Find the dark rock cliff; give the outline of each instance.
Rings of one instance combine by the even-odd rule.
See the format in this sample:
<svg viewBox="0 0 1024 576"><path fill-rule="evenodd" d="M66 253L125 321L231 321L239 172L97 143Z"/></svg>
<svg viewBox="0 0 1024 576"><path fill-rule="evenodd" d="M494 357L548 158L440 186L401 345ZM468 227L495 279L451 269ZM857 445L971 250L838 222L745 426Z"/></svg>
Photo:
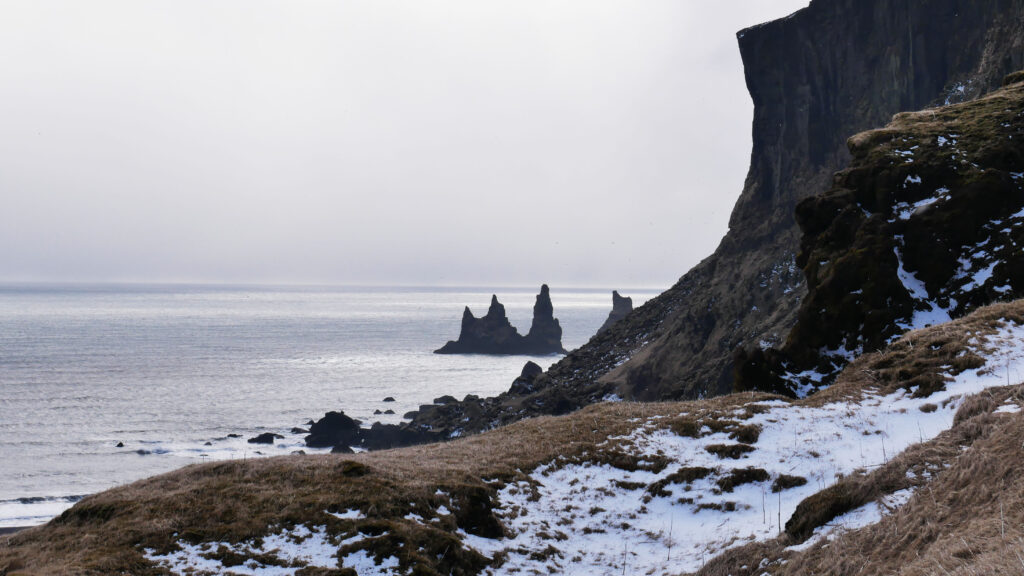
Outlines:
<svg viewBox="0 0 1024 576"><path fill-rule="evenodd" d="M808 292L799 309L796 324L781 349L753 350L740 355L737 388L765 388L791 394L804 394L831 382L848 361L866 351L878 350L908 330L946 322L993 302L1024 297L1024 256L1018 246L1024 245L1024 73L1008 78L1007 87L971 102L898 115L885 128L855 135L848 142L853 158L850 167L836 175L831 190L798 203L796 217L804 234L798 261L807 278Z"/></svg>
<svg viewBox="0 0 1024 576"><path fill-rule="evenodd" d="M558 321L553 315L553 308L548 285L542 285L540 293L536 297L531 328L526 336L521 335L509 322L504 306L498 301L497 296L493 295L487 314L479 319L474 316L468 306L464 311L458 340L449 342L434 352L440 354L493 354L497 355L528 354L544 355L566 353L561 343L562 330Z"/></svg>
<svg viewBox="0 0 1024 576"><path fill-rule="evenodd" d="M794 15L738 33L748 87L755 106L750 170L730 220L730 229L715 253L684 275L676 285L556 364L544 377L547 383L585 401L599 398L613 390L623 397L640 399L691 398L731 391L734 353L738 348L782 343L795 322L797 310L806 289L796 262L800 236L794 215L798 201L828 189L833 174L850 160L845 141L854 133L885 124L895 112L977 97L998 86L1004 75L1024 66L1024 0L969 1L943 0L816 0Z"/></svg>

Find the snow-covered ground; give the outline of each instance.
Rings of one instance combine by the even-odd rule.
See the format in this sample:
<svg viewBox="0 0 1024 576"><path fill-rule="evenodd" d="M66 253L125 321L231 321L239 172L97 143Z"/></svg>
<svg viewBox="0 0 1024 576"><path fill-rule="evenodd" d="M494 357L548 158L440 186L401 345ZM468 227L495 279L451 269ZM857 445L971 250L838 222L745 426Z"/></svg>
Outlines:
<svg viewBox="0 0 1024 576"><path fill-rule="evenodd" d="M737 459L721 458L706 449L713 445L736 445L727 433L703 428L698 439L671 432L666 418L639 420L632 434L608 441L648 462L670 461L665 468L641 465L634 471L589 462L568 464L556 461L545 464L498 491L496 512L507 528L506 538L488 539L459 532L465 545L489 557L503 552L507 560L499 567L485 570L485 574L657 574L695 571L714 556L731 547L777 536L801 500L834 483L839 476L878 466L913 444L930 439L952 426L954 415L964 398L989 387L1020 381L1017 371L1024 360L1024 326L1008 325L992 336L972 339L971 346L987 361L983 368L965 371L927 398L915 398L903 391L884 396L869 394L856 403L836 402L818 407L777 401L762 403L755 414L739 408L734 415L739 424L762 428L753 449ZM252 543L235 546L288 559L308 558L312 565L326 567L351 566L360 574L400 574L394 558L376 565L370 557L335 557L340 542L333 542L319 529L300 526L298 536L284 531L266 539L258 549ZM833 537L837 531L872 523L913 496L903 491L853 511L816 531L811 540ZM182 551L163 556L148 556L177 574L185 574L190 567L218 572L200 546L182 545ZM250 564L238 574L293 574L295 569ZM772 493L772 484L782 475L803 477L807 484ZM743 469L754 480L724 489L719 481ZM1013 413L1021 408L1008 403L998 411ZM221 545L206 545L207 552ZM650 486L660 482L661 491Z"/></svg>

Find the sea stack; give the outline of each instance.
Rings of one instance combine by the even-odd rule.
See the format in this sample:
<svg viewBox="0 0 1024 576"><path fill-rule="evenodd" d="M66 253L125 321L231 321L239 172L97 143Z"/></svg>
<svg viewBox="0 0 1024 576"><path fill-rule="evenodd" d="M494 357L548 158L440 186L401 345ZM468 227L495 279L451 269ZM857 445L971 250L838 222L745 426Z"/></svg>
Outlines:
<svg viewBox="0 0 1024 576"><path fill-rule="evenodd" d="M530 331L525 338L525 353L532 354L539 354L566 353L561 343L562 330L558 321L553 315L553 307L550 297L549 287L545 283L536 298Z"/></svg>
<svg viewBox="0 0 1024 576"><path fill-rule="evenodd" d="M606 320L598 330L597 334L602 333L623 318L633 310L632 298L628 297L623 297L616 291L612 292L613 308Z"/></svg>
<svg viewBox="0 0 1024 576"><path fill-rule="evenodd" d="M500 355L533 354L541 355L566 353L561 344L561 329L558 320L554 318L548 285L543 285L534 307L534 315L530 331L526 336L521 335L509 322L504 307L494 294L486 316L475 318L468 306L464 310L460 334L457 341L450 341L434 353L441 354L485 354Z"/></svg>

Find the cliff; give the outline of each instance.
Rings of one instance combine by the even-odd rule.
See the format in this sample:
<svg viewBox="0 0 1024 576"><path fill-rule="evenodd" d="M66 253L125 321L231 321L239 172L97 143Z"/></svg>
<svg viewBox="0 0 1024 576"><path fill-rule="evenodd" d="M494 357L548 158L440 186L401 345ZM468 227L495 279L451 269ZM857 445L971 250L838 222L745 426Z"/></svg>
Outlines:
<svg viewBox="0 0 1024 576"><path fill-rule="evenodd" d="M971 102L898 115L885 128L854 135L847 144L854 158L849 167L836 175L831 190L798 203L796 214L803 236L798 262L807 277L808 291L798 311L796 324L780 349L753 350L740 354L737 387L770 389L790 394L803 394L830 383L842 367L865 351L880 349L906 331L950 321L994 301L1024 297L1024 260L1019 247L1024 241L1024 74L1018 73L1006 78L1006 87ZM921 386L936 386L942 382L920 382Z"/></svg>
<svg viewBox="0 0 1024 576"><path fill-rule="evenodd" d="M585 404L611 394L643 400L690 398L726 393L732 388L734 351L742 347L782 344L793 325L807 288L796 260L801 235L794 216L798 201L828 189L833 175L851 160L845 144L850 135L884 124L897 112L976 98L999 86L1003 76L1024 66L1024 0L977 2L949 0L814 0L808 7L788 17L737 33L747 84L754 106L751 162L745 185L730 217L730 229L714 253L682 277L677 284L553 366L543 378L548 388L556 387Z"/></svg>
<svg viewBox="0 0 1024 576"><path fill-rule="evenodd" d="M487 314L479 319L474 316L468 306L464 310L459 338L455 341L450 341L434 352L440 354L484 354L507 355L521 354L526 355L566 354L561 342L562 331L558 321L553 315L553 308L548 285L542 285L540 293L536 297L531 328L526 336L521 335L509 322L504 306L498 301L497 296L493 295Z"/></svg>

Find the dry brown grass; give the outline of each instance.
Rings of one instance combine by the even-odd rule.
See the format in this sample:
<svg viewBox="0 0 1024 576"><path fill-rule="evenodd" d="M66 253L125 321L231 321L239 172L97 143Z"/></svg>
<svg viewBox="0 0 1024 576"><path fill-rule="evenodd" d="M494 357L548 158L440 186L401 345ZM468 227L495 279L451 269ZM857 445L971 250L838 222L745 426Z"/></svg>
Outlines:
<svg viewBox="0 0 1024 576"><path fill-rule="evenodd" d="M543 463L588 461L628 469L641 467L659 470L668 464L650 456L642 460L627 452L624 443L609 438L628 434L652 416L671 417L685 411L733 412L741 409L746 402L770 400L770 396L746 394L694 403L615 403L592 406L568 416L532 418L491 432L447 443L352 455L311 455L200 464L88 497L50 524L0 539L0 575L7 568L11 574L162 574L142 557L143 548L164 552L174 549L176 537L195 543L215 541L240 542L266 535L277 528L312 523L326 525L328 534L346 536L356 533L391 534L389 547L373 552L398 556L407 569L414 566L422 574L473 574L483 566L485 559L463 548L454 533L458 527L475 534L501 528L490 512L489 498L506 483ZM324 514L357 508L367 516L361 520L340 520ZM429 525L402 519L409 512L440 520ZM443 505L454 512L454 516L437 517L436 510ZM422 545L427 553L414 553Z"/></svg>
<svg viewBox="0 0 1024 576"><path fill-rule="evenodd" d="M991 411L1008 399L1024 399L1024 386L1018 385L982 392L983 401L965 404L957 415L955 427L931 441L914 446L875 472L850 476L801 503L809 507L802 513L811 514L831 504L850 502L855 507L908 486L918 488L908 503L876 524L847 533L830 542L817 544L801 554L783 550L807 534L787 524L787 533L774 541L759 543L732 550L710 562L698 576L745 576L766 573L776 576L823 574L838 575L871 574L931 575L935 574L980 575L1024 573L1024 480L1019 472L1024 466L1024 414L996 414Z"/></svg>
<svg viewBox="0 0 1024 576"><path fill-rule="evenodd" d="M1024 325L1024 300L987 306L963 318L941 325L910 332L883 350L865 354L855 360L846 368L833 385L802 401L804 405L818 406L837 401L858 402L866 391L889 394L901 389L909 390L916 387L916 396L925 397L944 386L945 374L955 375L965 370L981 367L984 363L982 358L969 350L969 342L974 338L982 338L993 335L1005 324L1004 319Z"/></svg>

